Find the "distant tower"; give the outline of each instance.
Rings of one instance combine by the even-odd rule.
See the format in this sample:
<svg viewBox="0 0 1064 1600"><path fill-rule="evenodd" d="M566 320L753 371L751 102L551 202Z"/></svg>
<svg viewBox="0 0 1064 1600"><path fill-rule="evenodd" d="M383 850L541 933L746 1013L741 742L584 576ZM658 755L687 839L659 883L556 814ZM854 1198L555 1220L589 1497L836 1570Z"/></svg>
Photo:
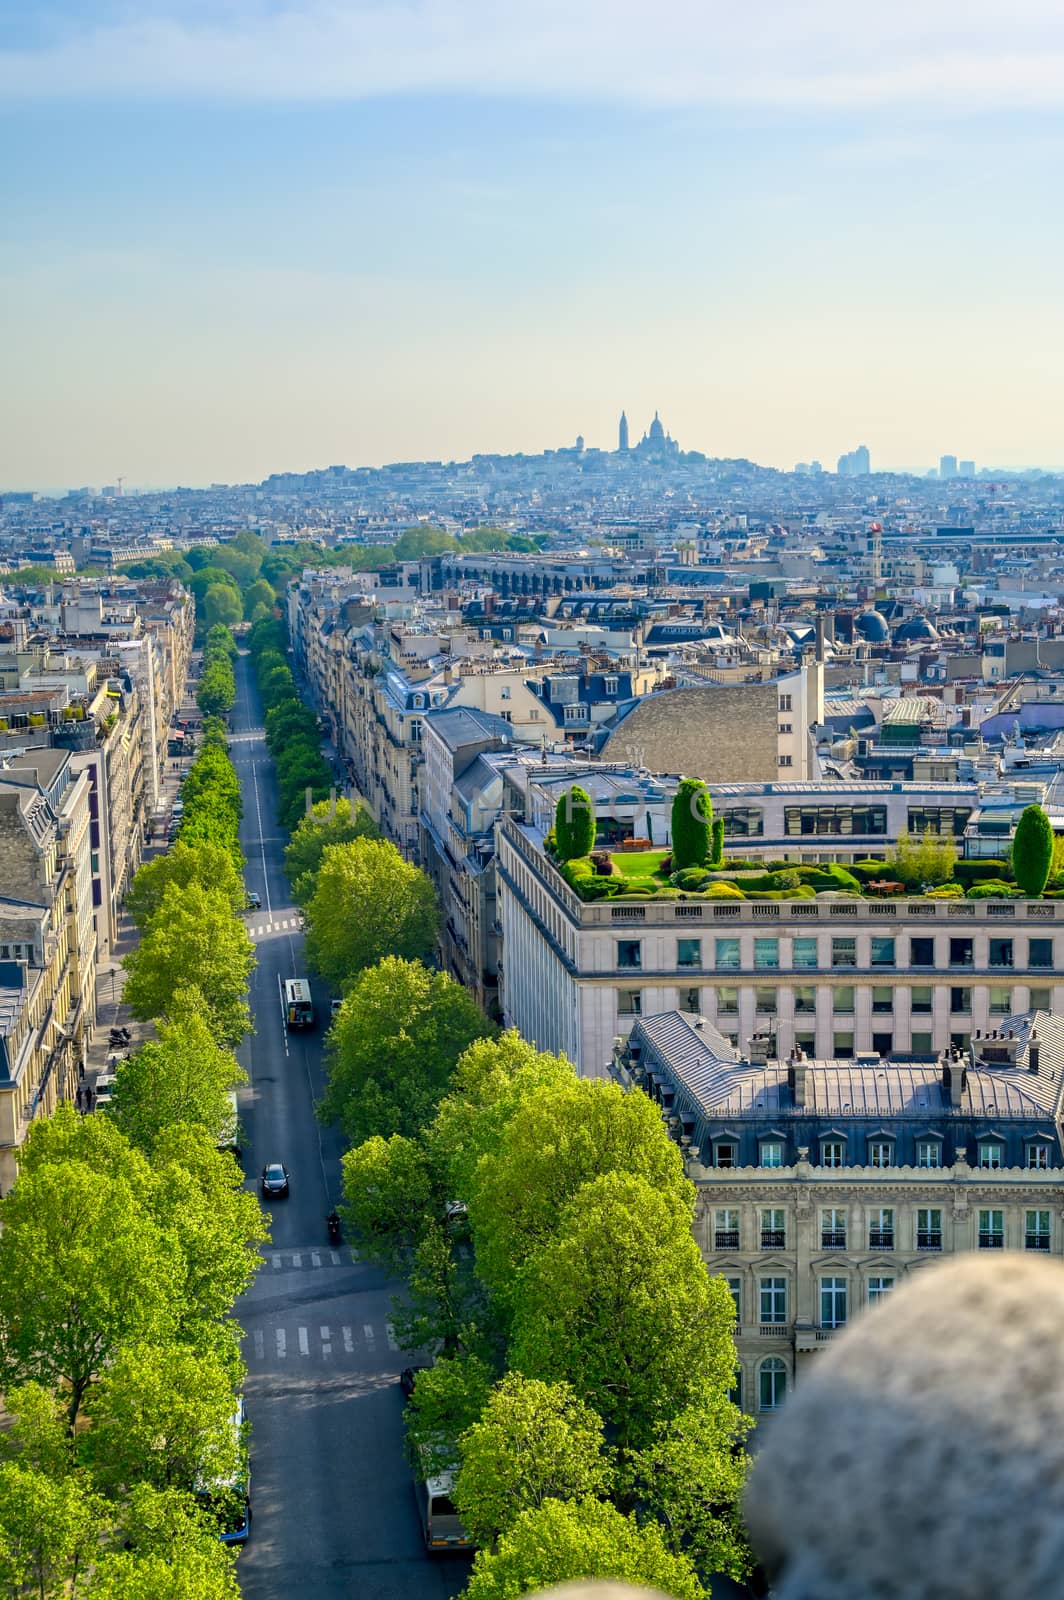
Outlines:
<svg viewBox="0 0 1064 1600"><path fill-rule="evenodd" d="M623 410L619 425L619 442L618 446L619 452L626 452L629 448L629 427L627 417Z"/></svg>

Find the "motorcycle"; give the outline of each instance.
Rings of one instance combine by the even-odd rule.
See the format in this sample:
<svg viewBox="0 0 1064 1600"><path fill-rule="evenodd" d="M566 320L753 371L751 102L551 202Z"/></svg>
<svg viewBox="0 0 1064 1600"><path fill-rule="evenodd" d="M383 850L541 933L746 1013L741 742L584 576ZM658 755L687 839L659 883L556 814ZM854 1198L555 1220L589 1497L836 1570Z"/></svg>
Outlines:
<svg viewBox="0 0 1064 1600"><path fill-rule="evenodd" d="M338 1214L335 1211L327 1217L327 1225L329 1240L331 1244L339 1244L341 1237L341 1222Z"/></svg>
<svg viewBox="0 0 1064 1600"><path fill-rule="evenodd" d="M129 1029L124 1027L111 1027L109 1034L109 1041L112 1046L116 1046L127 1044L131 1041L131 1034Z"/></svg>

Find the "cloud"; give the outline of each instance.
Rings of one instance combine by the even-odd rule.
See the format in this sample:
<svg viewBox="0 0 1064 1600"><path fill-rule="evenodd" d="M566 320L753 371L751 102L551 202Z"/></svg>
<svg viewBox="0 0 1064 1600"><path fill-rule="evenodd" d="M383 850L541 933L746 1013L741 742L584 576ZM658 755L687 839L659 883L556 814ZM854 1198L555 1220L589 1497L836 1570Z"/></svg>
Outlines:
<svg viewBox="0 0 1064 1600"><path fill-rule="evenodd" d="M83 2L72 12L37 12L33 42L0 48L0 103L58 97L187 97L255 101L349 100L400 94L468 93L531 96L671 107L748 105L786 110L908 106L963 113L1003 109L1060 109L1064 104L1064 10L1057 0L1011 0L894 0L890 7L836 0L763 0L759 7L740 7L731 0L453 0L218 0L131 0L125 5Z"/></svg>

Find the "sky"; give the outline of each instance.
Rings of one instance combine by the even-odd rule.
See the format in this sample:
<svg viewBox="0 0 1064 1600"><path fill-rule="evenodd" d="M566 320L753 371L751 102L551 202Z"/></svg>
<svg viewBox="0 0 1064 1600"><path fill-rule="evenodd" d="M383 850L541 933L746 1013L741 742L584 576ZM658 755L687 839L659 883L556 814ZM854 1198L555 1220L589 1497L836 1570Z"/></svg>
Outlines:
<svg viewBox="0 0 1064 1600"><path fill-rule="evenodd" d="M718 0L38 0L0 0L0 489L246 482L277 471L549 448L575 440L613 449L622 406L637 438L656 410L684 446L784 467L868 444L875 468L927 469L944 451L991 466L1064 465L1064 334L1064 5L1056 0L763 0L757 7Z"/></svg>

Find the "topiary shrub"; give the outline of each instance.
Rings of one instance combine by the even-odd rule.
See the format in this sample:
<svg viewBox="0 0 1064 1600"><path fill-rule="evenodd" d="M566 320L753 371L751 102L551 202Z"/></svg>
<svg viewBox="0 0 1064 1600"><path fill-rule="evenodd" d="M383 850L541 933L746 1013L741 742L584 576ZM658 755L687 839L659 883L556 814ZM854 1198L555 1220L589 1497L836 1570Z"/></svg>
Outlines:
<svg viewBox="0 0 1064 1600"><path fill-rule="evenodd" d="M663 858L658 870L658 874L664 877L668 877L673 871L673 864L671 854L666 854Z"/></svg>
<svg viewBox="0 0 1064 1600"><path fill-rule="evenodd" d="M704 781L692 778L683 778L673 801L671 814L672 856L677 869L705 866L710 858L712 838L712 802Z"/></svg>
<svg viewBox="0 0 1064 1600"><path fill-rule="evenodd" d="M1054 835L1047 815L1041 805L1032 805L1025 808L1018 822L1013 840L1011 857L1013 871L1017 884L1024 893L1036 897L1043 893L1051 871L1054 849Z"/></svg>
<svg viewBox="0 0 1064 1600"><path fill-rule="evenodd" d="M951 899L964 897L965 891L959 883L949 882L928 890L924 897L938 899Z"/></svg>
<svg viewBox="0 0 1064 1600"><path fill-rule="evenodd" d="M1003 860L989 859L964 859L956 861L953 871L954 880L966 885L988 880L1005 880L1011 876L1011 869Z"/></svg>
<svg viewBox="0 0 1064 1600"><path fill-rule="evenodd" d="M883 860L866 859L852 863L849 869L850 873L863 885L871 881L891 881L893 870L891 864Z"/></svg>
<svg viewBox="0 0 1064 1600"><path fill-rule="evenodd" d="M594 872L600 876L610 876L614 874L615 869L612 857L609 851L594 852L591 857L591 864Z"/></svg>
<svg viewBox="0 0 1064 1600"><path fill-rule="evenodd" d="M588 855L594 843L596 829L594 808L588 792L578 785L574 785L558 798L555 816L555 848L560 859L564 861Z"/></svg>
<svg viewBox="0 0 1064 1600"><path fill-rule="evenodd" d="M1012 884L1000 879L987 879L971 885L967 890L966 897L973 899L1011 897L1022 895L1022 891Z"/></svg>
<svg viewBox="0 0 1064 1600"><path fill-rule="evenodd" d="M577 891L585 901L594 901L615 896L620 893L624 881L618 874L610 877L591 877L582 879L577 887Z"/></svg>
<svg viewBox="0 0 1064 1600"><path fill-rule="evenodd" d="M722 817L713 818L711 830L711 862L716 866L722 864L724 857L724 822Z"/></svg>
<svg viewBox="0 0 1064 1600"><path fill-rule="evenodd" d="M746 896L738 886L727 881L716 881L710 883L705 892L706 898L716 900L745 900Z"/></svg>
<svg viewBox="0 0 1064 1600"><path fill-rule="evenodd" d="M671 882L676 886L688 891L696 892L705 889L713 881L710 872L704 868L688 867L675 872L671 876Z"/></svg>

